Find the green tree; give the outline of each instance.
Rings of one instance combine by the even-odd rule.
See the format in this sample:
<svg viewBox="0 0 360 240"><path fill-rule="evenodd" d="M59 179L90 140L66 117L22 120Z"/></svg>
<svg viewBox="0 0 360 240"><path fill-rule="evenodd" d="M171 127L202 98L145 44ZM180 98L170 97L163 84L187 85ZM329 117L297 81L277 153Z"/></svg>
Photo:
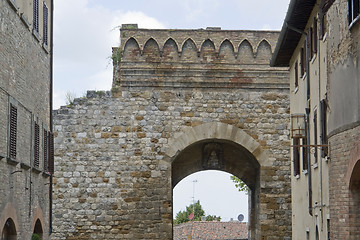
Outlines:
<svg viewBox="0 0 360 240"><path fill-rule="evenodd" d="M229 177L231 178L230 179L235 183L235 187L241 192L241 191L245 192L245 193L247 196L250 190L246 184L240 179L237 177L233 175Z"/></svg>
<svg viewBox="0 0 360 240"><path fill-rule="evenodd" d="M37 233L33 233L32 238L32 240L41 240L41 238Z"/></svg>
<svg viewBox="0 0 360 240"><path fill-rule="evenodd" d="M203 217L205 216L205 212L202 207L199 200L194 204L196 205L191 204L190 206L187 206L185 211L179 211L176 215L174 222L175 225L178 224L184 223L190 221L189 216L193 211L194 208L194 216L193 221L201 221L201 217ZM222 217L218 217L214 215L210 215L206 216L206 221L215 221L213 220L220 221Z"/></svg>

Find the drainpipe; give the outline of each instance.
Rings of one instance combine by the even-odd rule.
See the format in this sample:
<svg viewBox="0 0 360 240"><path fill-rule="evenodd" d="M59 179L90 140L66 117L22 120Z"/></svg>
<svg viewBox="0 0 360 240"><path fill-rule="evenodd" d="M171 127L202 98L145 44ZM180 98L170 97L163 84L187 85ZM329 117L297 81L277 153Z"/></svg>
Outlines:
<svg viewBox="0 0 360 240"><path fill-rule="evenodd" d="M50 100L49 98L50 104L50 122L49 126L51 133L53 130L53 118L52 114L53 108L53 37L54 29L53 31L54 25L54 0L51 0L51 20L50 18L51 24L51 28L50 33L51 37L50 42ZM52 194L53 190L52 186L53 182L53 178L52 174L50 174L49 193L49 235L51 235L52 231Z"/></svg>

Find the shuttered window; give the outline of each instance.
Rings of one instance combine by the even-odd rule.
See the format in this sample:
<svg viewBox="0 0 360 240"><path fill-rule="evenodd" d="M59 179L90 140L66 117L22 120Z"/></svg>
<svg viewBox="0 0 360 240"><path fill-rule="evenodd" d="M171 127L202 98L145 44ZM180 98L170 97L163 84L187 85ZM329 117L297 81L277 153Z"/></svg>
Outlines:
<svg viewBox="0 0 360 240"><path fill-rule="evenodd" d="M296 89L298 86L298 62L295 63L294 72L294 79L295 77L294 83Z"/></svg>
<svg viewBox="0 0 360 240"><path fill-rule="evenodd" d="M318 31L317 27L318 28L317 20L315 17L313 22L312 41L312 49L311 47L312 52L312 56L313 56L317 53L317 49L318 45L317 47L318 36L317 31Z"/></svg>
<svg viewBox="0 0 360 240"><path fill-rule="evenodd" d="M43 133L43 169L46 173L47 172L48 166L48 133L44 128Z"/></svg>
<svg viewBox="0 0 360 240"><path fill-rule="evenodd" d="M317 163L318 159L318 146L317 148L318 140L318 129L317 125L318 127L317 120L317 109L316 111L315 109L313 122L314 126L314 143L315 147L314 150L315 148L314 155L314 162Z"/></svg>
<svg viewBox="0 0 360 240"><path fill-rule="evenodd" d="M44 1L43 8L43 41L44 45L48 46L48 8L45 2Z"/></svg>
<svg viewBox="0 0 360 240"><path fill-rule="evenodd" d="M299 145L300 143L299 138L293 138L293 162L294 172L294 176L300 175L300 168L299 149Z"/></svg>
<svg viewBox="0 0 360 240"><path fill-rule="evenodd" d="M303 147L302 150L303 167L304 172L306 170L307 172L308 168L308 164L307 151L308 147ZM305 138L303 138L302 141L303 146L307 146L307 139Z"/></svg>
<svg viewBox="0 0 360 240"><path fill-rule="evenodd" d="M36 123L35 122L34 129L34 150L33 148L34 155L34 159L33 166L37 168L39 167L39 155L40 137L40 129L38 124Z"/></svg>
<svg viewBox="0 0 360 240"><path fill-rule="evenodd" d="M306 70L306 55L305 51L306 47L306 45L304 42L304 46L305 47L301 48L300 53L300 69L301 76L302 78L305 74Z"/></svg>
<svg viewBox="0 0 360 240"><path fill-rule="evenodd" d="M49 148L48 165L48 172L52 174L54 173L54 134L51 132L49 132Z"/></svg>
<svg viewBox="0 0 360 240"><path fill-rule="evenodd" d="M17 109L14 105L10 104L10 115L9 140L9 152L10 158L15 159L16 159L16 155L17 149L16 147L17 143Z"/></svg>
<svg viewBox="0 0 360 240"><path fill-rule="evenodd" d="M53 133L48 131L44 130L44 171L48 173L53 174L54 172L54 137Z"/></svg>
<svg viewBox="0 0 360 240"><path fill-rule="evenodd" d="M33 30L37 32L39 32L39 0L33 0Z"/></svg>
<svg viewBox="0 0 360 240"><path fill-rule="evenodd" d="M322 145L326 145L328 144L327 133L327 104L325 99L323 99L320 103L320 135L321 143ZM321 152L321 156L324 157L328 156L328 148L326 147L322 147Z"/></svg>

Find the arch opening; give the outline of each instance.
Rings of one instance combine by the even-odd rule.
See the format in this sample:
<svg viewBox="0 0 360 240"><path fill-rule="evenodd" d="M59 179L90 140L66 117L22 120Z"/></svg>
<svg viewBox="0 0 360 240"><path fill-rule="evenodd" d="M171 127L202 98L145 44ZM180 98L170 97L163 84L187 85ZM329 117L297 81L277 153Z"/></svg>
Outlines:
<svg viewBox="0 0 360 240"><path fill-rule="evenodd" d="M40 219L37 219L35 223L33 234L33 236L36 235L40 237L41 240L43 237L43 230L42 225Z"/></svg>
<svg viewBox="0 0 360 240"><path fill-rule="evenodd" d="M244 147L233 141L221 139L204 139L191 144L178 153L172 160L172 186L173 188L183 179L187 176L196 172L208 170L217 170L229 173L241 179L250 189L249 195L248 222L248 227L249 239L256 239L257 231L259 223L259 199L260 185L259 181L260 169L260 165L254 155Z"/></svg>
<svg viewBox="0 0 360 240"><path fill-rule="evenodd" d="M16 240L17 238L17 233L14 221L10 218L8 218L7 221L6 221L2 231L1 240Z"/></svg>

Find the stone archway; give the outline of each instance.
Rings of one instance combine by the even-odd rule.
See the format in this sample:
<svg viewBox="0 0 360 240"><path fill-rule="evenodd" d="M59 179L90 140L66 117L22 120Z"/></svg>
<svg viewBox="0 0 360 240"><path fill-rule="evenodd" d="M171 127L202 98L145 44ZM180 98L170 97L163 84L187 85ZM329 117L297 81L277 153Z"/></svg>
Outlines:
<svg viewBox="0 0 360 240"><path fill-rule="evenodd" d="M16 227L14 221L10 218L9 217L6 221L4 226L3 227L1 236L1 240L16 240L17 238L17 232Z"/></svg>
<svg viewBox="0 0 360 240"><path fill-rule="evenodd" d="M187 129L184 133L172 141L171 145L171 149L168 150L167 154L171 162L171 178L173 187L185 177L198 171L207 170L221 170L232 174L243 180L251 190L249 212L249 239L259 239L260 229L259 217L260 199L260 164L254 154L258 157L261 162L265 165L266 154L255 140L244 131L231 125L220 123L208 123L196 127Z"/></svg>

